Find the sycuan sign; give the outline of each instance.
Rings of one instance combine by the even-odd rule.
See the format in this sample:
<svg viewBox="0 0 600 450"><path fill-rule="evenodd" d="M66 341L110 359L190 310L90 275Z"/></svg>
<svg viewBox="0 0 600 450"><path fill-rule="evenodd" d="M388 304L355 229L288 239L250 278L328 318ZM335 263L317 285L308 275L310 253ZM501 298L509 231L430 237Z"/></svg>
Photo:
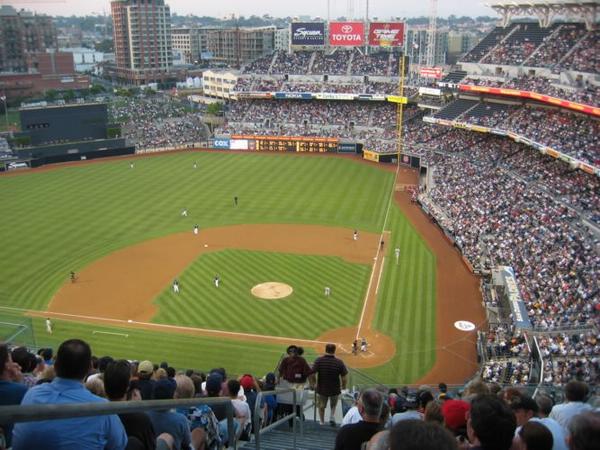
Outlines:
<svg viewBox="0 0 600 450"><path fill-rule="evenodd" d="M291 40L292 46L323 46L325 43L325 24L321 22L297 22L291 24Z"/></svg>

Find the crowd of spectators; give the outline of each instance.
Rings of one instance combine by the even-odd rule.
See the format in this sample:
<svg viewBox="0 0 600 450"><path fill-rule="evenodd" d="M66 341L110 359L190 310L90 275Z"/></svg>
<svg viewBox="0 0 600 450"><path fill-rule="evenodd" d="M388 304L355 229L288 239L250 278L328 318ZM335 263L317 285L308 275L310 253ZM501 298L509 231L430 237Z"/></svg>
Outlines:
<svg viewBox="0 0 600 450"><path fill-rule="evenodd" d="M305 92L318 93L322 92L335 93L370 94L381 94L383 95L396 94L399 88L397 83L391 82L358 81L356 82L325 82L303 81L286 81L279 79L273 79L253 77L240 77L237 82L234 91L239 92ZM415 94L418 89L412 87L405 87L405 96L411 96Z"/></svg>
<svg viewBox="0 0 600 450"><path fill-rule="evenodd" d="M130 401L190 399L195 398L230 400L233 407L233 430L228 429L226 407L224 402L173 409L32 422L2 423L0 435L8 447L16 450L40 448L184 449L220 450L235 443L228 441L230 430L237 440L247 440L259 430L253 429L254 420L261 427L269 424L280 410L284 414L293 413L293 408L278 394L265 395L258 404L258 393L292 385L298 390L316 389L321 426L324 426L322 398L337 398L330 408L335 410L338 397L351 398L352 402L342 401L343 420L336 436L335 450L377 449L382 450L454 450L472 448L507 450L511 448L552 448L552 442L565 444L572 450L593 448L600 423L600 417L588 401L589 384L572 378L564 387L565 403L557 403L544 390L533 399L519 384L527 381L526 368L486 365L483 370L490 382L475 377L461 390L449 389L444 382L435 387L422 384L419 388L378 386L350 394L346 389L348 372L343 362L335 357L335 345L327 344L325 354L309 366L298 347L290 345L276 373L270 372L260 379L249 374L238 377L228 376L224 368L212 369L207 375L196 370L178 371L165 362L158 365L148 361L115 360L109 356L95 358L89 345L80 339L70 339L60 344L55 358L51 349L42 349L37 356L24 347L12 348L0 343L0 405L81 404ZM527 427L533 423L551 444L543 447L522 447L528 438ZM507 382L506 368L511 370L510 384L503 389L499 383ZM332 414L330 425L339 427Z"/></svg>
<svg viewBox="0 0 600 450"><path fill-rule="evenodd" d="M347 50L339 49L332 53L301 51L291 53L279 51L274 54L264 56L246 65L242 70L242 74L303 75L349 75L397 77L399 73L399 57L396 53L387 52L375 53L366 55L357 49Z"/></svg>
<svg viewBox="0 0 600 450"><path fill-rule="evenodd" d="M600 73L600 32L596 30L587 31L583 23L575 23L557 24L547 30L540 29L536 23L523 23L504 28L496 28L479 44L461 59L466 62L480 62L485 64L516 65L549 68L555 73L567 70L596 74ZM513 31L514 27L518 27L517 31ZM514 34L506 38L509 33Z"/></svg>
<svg viewBox="0 0 600 450"><path fill-rule="evenodd" d="M550 79L540 76L532 76L525 75L518 77L505 80L492 79L482 79L475 76L468 77L463 84L482 86L499 87L517 89L548 95L554 97L588 105L597 106L600 102L600 88L587 83L581 85L569 87L560 87L555 85Z"/></svg>
<svg viewBox="0 0 600 450"><path fill-rule="evenodd" d="M543 185L531 184L513 172L509 161L527 151L535 162L538 153L513 143L507 144L505 139L491 136L462 149L451 146L452 141L462 141L462 130L452 130L429 140L426 146L447 152L434 167L434 186L424 197L439 207L451 219L444 223L467 258L476 266L482 256L481 238L486 237L486 248L495 263L513 267L532 323L537 329L546 330L564 327L593 326L598 320L600 257L597 250L598 240L581 222L582 215ZM591 197L590 203L597 203L598 192L582 193ZM529 159L522 165L517 164L524 171L529 167Z"/></svg>
<svg viewBox="0 0 600 450"><path fill-rule="evenodd" d="M567 56L560 64L560 69L600 74L600 31L596 29L588 32L586 36L582 39L572 53Z"/></svg>
<svg viewBox="0 0 600 450"><path fill-rule="evenodd" d="M200 114L189 112L187 106L178 99L174 99L168 96L158 95L137 97L123 98L109 104L109 116L111 121L121 123L122 136L133 142L138 149L153 148L182 145L204 141L207 137L207 128L202 122Z"/></svg>
<svg viewBox="0 0 600 450"><path fill-rule="evenodd" d="M542 44L527 62L527 66L551 68L555 66L587 32L585 28L584 24L566 23L568 24L561 24L559 30L545 37Z"/></svg>

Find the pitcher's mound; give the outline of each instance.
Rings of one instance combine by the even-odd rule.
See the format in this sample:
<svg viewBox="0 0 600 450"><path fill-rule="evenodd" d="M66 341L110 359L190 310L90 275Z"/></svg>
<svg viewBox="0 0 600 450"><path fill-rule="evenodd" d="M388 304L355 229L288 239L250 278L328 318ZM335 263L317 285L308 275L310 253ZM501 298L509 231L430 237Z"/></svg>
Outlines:
<svg viewBox="0 0 600 450"><path fill-rule="evenodd" d="M280 299L284 298L288 296L293 292L293 288L285 283L275 282L266 282L254 286L251 290L251 293L258 298L271 300L276 299Z"/></svg>

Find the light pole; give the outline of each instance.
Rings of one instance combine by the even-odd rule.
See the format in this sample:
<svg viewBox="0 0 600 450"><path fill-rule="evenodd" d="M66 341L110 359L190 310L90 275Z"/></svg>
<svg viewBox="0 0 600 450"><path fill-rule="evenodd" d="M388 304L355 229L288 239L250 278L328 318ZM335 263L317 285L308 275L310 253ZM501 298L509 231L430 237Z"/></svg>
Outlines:
<svg viewBox="0 0 600 450"><path fill-rule="evenodd" d="M6 129L7 133L9 131L8 112L7 100L6 95L2 95L0 98L3 102L4 103L5 115Z"/></svg>

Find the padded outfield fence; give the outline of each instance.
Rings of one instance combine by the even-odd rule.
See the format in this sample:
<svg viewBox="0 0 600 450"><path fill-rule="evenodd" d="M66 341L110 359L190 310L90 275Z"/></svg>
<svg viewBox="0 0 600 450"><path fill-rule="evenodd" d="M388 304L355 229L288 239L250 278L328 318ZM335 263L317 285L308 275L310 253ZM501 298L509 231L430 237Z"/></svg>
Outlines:
<svg viewBox="0 0 600 450"><path fill-rule="evenodd" d="M36 341L32 318L24 315L20 312L16 312L0 309L0 341L13 345L20 346L25 346L31 348L37 348L37 341Z"/></svg>

